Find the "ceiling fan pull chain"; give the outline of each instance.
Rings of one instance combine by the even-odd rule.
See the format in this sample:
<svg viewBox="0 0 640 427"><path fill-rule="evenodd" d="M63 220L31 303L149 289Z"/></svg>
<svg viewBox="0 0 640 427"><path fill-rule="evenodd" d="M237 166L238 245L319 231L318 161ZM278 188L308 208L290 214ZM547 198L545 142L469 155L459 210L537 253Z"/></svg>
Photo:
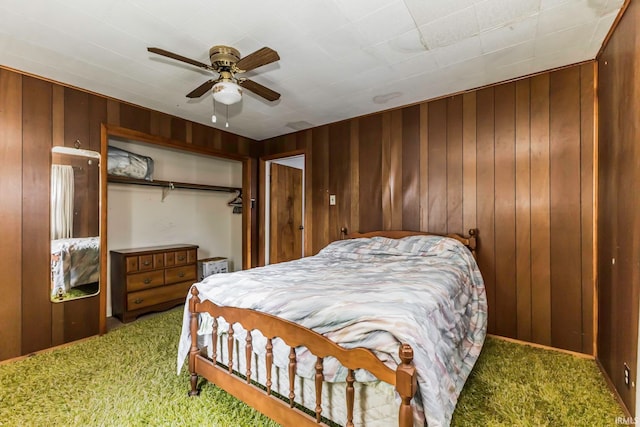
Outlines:
<svg viewBox="0 0 640 427"><path fill-rule="evenodd" d="M211 118L213 124L217 122L216 111L216 105L215 98L212 97L213 103L213 114Z"/></svg>
<svg viewBox="0 0 640 427"><path fill-rule="evenodd" d="M229 118L228 109L228 104L226 107L226 120L225 127L227 128L229 127L228 116Z"/></svg>

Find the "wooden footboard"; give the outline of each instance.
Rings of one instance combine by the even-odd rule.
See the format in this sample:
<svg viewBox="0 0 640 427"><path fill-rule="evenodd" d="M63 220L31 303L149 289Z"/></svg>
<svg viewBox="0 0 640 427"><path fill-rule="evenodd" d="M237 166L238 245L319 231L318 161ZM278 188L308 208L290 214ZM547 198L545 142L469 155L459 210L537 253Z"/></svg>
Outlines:
<svg viewBox="0 0 640 427"><path fill-rule="evenodd" d="M364 348L344 349L318 333L294 323L271 315L248 309L219 306L209 301L200 301L197 287L191 287L192 297L189 302L190 315L191 347L189 354L189 364L191 388L190 395L198 395L198 377L201 376L281 424L286 425L323 425L322 414L323 359L332 356L348 369L346 392L347 426L353 426L354 390L354 370L365 369L382 381L394 385L402 400L398 417L398 425L402 427L413 426L413 413L410 402L417 390L417 379L413 359L413 349L405 343L399 349L401 362L395 371L386 366L370 351ZM266 391L251 382L252 339L251 334L246 335L246 370L244 379L234 373L233 347L234 341L232 327L236 322L249 332L259 330L267 340L265 362L267 376ZM294 378L297 364L296 349L299 345L306 347L317 359L315 367L315 392L316 398L315 417L295 407ZM273 350L272 339L280 337L290 348L289 363L289 393L287 402L273 395L271 388L271 369L273 365ZM201 312L208 312L214 319L212 360L202 355L197 343L198 317ZM229 325L227 340L228 350L227 370L216 363L218 348L216 317L223 317Z"/></svg>

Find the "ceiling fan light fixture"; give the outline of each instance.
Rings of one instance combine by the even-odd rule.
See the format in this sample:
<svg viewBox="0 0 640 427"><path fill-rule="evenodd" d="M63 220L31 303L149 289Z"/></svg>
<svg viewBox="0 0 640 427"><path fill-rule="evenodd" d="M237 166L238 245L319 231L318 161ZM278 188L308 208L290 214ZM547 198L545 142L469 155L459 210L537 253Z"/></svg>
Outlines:
<svg viewBox="0 0 640 427"><path fill-rule="evenodd" d="M230 81L220 81L214 85L212 89L213 95L214 100L221 103L225 105L230 105L234 104L238 102L242 99L242 88L234 82Z"/></svg>

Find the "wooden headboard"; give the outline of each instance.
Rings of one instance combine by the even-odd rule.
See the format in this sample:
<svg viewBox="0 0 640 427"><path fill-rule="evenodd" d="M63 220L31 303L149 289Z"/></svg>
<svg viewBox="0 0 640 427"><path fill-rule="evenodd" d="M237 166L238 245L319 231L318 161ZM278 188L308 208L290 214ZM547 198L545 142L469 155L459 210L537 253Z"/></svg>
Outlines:
<svg viewBox="0 0 640 427"><path fill-rule="evenodd" d="M470 229L467 237L456 233L442 234L418 231L398 230L376 231L361 233L355 233L347 234L345 229L343 227L342 232L345 239L362 238L369 238L378 236L396 239L414 235L433 235L446 237L456 239L468 248L474 257L475 259L476 255L477 238L478 230L476 229Z"/></svg>

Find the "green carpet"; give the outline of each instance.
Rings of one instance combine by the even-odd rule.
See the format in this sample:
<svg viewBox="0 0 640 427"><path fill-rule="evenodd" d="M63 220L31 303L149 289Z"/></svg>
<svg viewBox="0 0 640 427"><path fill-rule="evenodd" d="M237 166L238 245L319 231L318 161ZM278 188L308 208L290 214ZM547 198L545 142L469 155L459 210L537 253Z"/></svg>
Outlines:
<svg viewBox="0 0 640 427"><path fill-rule="evenodd" d="M166 426L181 425L234 426L272 426L276 424L214 386L205 383L200 398L188 398L188 377L185 369L179 377L175 373L175 363L182 311L178 309L126 325L107 334L66 347L0 366L0 426ZM598 426L615 424L615 417L624 414L607 388L594 362L555 352L542 350L489 338L478 362L461 395L453 420L453 425L468 426L500 425Z"/></svg>

